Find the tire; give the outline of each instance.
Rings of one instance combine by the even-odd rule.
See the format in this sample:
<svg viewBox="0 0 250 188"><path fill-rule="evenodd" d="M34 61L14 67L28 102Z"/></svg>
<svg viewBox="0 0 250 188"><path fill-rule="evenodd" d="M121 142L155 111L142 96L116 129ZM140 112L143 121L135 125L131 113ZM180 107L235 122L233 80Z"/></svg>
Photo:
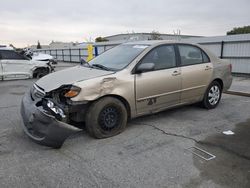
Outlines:
<svg viewBox="0 0 250 188"><path fill-rule="evenodd" d="M38 72L36 78L38 78L38 79L43 77L47 74L43 72L39 72L39 74Z"/></svg>
<svg viewBox="0 0 250 188"><path fill-rule="evenodd" d="M96 138L106 138L114 136L122 132L126 128L127 120L127 111L123 103L119 100L115 98L111 97L104 97L97 101L92 104L89 109L86 115L85 122L86 128L90 135Z"/></svg>
<svg viewBox="0 0 250 188"><path fill-rule="evenodd" d="M220 84L216 81L214 81L208 86L210 87L208 87L203 100L202 103L203 107L207 108L208 109L214 109L219 103L221 98L222 92L222 88Z"/></svg>
<svg viewBox="0 0 250 188"><path fill-rule="evenodd" d="M45 68L39 68L35 71L34 72L33 77L35 78L39 78L37 79L41 78L49 73L49 70Z"/></svg>

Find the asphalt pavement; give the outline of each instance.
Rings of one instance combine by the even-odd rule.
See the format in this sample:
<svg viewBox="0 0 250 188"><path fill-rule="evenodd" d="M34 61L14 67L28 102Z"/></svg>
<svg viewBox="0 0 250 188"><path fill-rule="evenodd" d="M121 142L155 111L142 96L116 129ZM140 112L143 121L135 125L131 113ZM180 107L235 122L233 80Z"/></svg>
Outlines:
<svg viewBox="0 0 250 188"><path fill-rule="evenodd" d="M234 77L233 80L232 84L229 90L230 91L227 91L228 94L232 94L237 95L250 97L250 78L248 77Z"/></svg>
<svg viewBox="0 0 250 188"><path fill-rule="evenodd" d="M138 118L129 122L126 131L112 138L102 139L95 139L89 136L84 130L66 140L61 149L53 149L33 143L23 132L21 127L20 104L23 95L36 80L32 80L6 81L0 81L0 187L54 187L141 187L145 188L160 187L188 187L192 188L197 187L233 187L250 187L250 98L246 97L224 94L220 104L216 109L207 110L195 105L186 106L166 111L153 115ZM217 157L208 161L192 153L192 147L198 147ZM231 130L235 135L226 135L221 132Z"/></svg>

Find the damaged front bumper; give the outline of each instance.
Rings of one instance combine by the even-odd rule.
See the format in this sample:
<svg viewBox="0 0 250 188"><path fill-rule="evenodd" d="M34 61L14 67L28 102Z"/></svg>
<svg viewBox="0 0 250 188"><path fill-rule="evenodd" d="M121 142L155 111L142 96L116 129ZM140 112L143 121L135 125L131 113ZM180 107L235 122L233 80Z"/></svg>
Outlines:
<svg viewBox="0 0 250 188"><path fill-rule="evenodd" d="M22 101L21 108L21 113L23 121L23 128L25 133L34 141L39 144L52 147L55 148L60 148L66 139L71 135L82 130L73 126L58 120L52 115L51 115L44 109L42 105L39 105L39 102L41 103L41 99L40 100L35 100L33 101L29 92L27 92L24 96Z"/></svg>

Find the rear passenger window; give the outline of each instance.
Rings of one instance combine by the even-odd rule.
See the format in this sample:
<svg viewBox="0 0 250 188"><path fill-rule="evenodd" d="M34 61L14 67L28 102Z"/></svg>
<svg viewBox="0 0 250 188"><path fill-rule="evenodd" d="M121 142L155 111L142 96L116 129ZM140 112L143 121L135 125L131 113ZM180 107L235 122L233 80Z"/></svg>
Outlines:
<svg viewBox="0 0 250 188"><path fill-rule="evenodd" d="M205 53L198 48L194 46L188 45L178 45L179 50L181 58L181 63L183 66L188 65L198 64L202 63L209 62L209 59Z"/></svg>

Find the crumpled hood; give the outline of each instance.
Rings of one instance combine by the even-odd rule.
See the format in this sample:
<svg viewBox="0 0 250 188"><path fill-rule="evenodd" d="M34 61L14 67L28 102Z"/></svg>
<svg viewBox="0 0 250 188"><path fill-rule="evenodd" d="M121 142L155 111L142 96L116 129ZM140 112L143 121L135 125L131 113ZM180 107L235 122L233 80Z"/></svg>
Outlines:
<svg viewBox="0 0 250 188"><path fill-rule="evenodd" d="M78 81L80 81L98 77L114 73L111 71L107 71L98 69L90 68L82 66L79 66L81 65L66 69L56 72L49 74L43 77L36 82L36 83L39 87L43 88L45 92L49 92L53 90L58 88L63 85L72 84Z"/></svg>

